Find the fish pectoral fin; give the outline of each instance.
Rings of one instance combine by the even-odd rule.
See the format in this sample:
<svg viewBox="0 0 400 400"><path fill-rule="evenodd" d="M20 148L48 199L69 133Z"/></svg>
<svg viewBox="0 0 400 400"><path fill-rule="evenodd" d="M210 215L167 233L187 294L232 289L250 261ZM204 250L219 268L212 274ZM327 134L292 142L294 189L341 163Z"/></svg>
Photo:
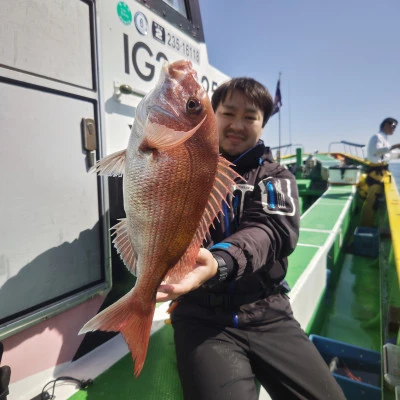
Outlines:
<svg viewBox="0 0 400 400"><path fill-rule="evenodd" d="M131 243L130 238L127 227L126 218L120 219L120 222L112 227L114 231L112 235L115 235L113 242L121 258L128 269L131 273L137 276L137 268L136 270L137 262L136 264L137 259L133 248Z"/></svg>
<svg viewBox="0 0 400 400"><path fill-rule="evenodd" d="M121 150L110 155L98 161L88 172L96 172L100 175L115 176L122 176L125 170L125 166L126 150Z"/></svg>
<svg viewBox="0 0 400 400"><path fill-rule="evenodd" d="M183 143L187 140L198 130L205 120L206 115L201 122L192 129L186 132L174 130L162 125L148 121L147 122L144 130L146 133L142 143L139 148L143 150L150 149L164 150L172 148Z"/></svg>

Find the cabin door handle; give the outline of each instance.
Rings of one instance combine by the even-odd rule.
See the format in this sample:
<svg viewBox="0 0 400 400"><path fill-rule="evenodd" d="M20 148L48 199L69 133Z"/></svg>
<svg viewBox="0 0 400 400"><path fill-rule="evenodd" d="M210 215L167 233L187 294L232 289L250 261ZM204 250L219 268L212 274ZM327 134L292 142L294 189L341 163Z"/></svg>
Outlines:
<svg viewBox="0 0 400 400"><path fill-rule="evenodd" d="M96 156L95 152L97 148L96 129L96 125L94 119L90 118L82 118L82 128L83 146L87 153L87 160L89 168L95 164Z"/></svg>
<svg viewBox="0 0 400 400"><path fill-rule="evenodd" d="M130 85L126 84L122 84L118 81L114 81L114 95L115 99L119 102L121 102L121 96L124 95L132 95L140 97L145 97L146 93L138 89L133 89Z"/></svg>

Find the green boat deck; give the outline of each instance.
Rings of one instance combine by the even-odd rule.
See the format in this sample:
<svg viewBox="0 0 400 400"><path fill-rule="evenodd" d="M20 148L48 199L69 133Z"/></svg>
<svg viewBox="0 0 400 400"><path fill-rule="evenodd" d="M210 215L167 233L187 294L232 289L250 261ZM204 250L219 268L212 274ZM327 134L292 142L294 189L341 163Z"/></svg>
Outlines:
<svg viewBox="0 0 400 400"><path fill-rule="evenodd" d="M133 362L130 354L128 354L121 359L110 368L95 379L93 385L89 386L86 390L81 390L69 398L72 400L89 400L116 399L120 400L147 399L157 400L161 399L166 400L176 400L183 399L179 378L177 373L173 337L173 329L171 325L166 325L151 336L145 364L141 374L137 380L133 375Z"/></svg>
<svg viewBox="0 0 400 400"><path fill-rule="evenodd" d="M353 186L331 186L320 199L302 215L299 242L294 252L289 258L287 281L294 291L311 264L323 263L324 273L328 275L325 270L330 269L330 278L327 288L317 288L321 293L318 297L316 306L323 304L319 309L324 311L313 315L302 326L308 334L315 333L338 340L375 350L381 350L381 339L379 333L380 316L379 311L380 306L379 285L379 269L376 260L370 258L367 266L364 257L344 253L342 243L354 227L350 225L350 216L355 206ZM85 390L81 390L69 398L73 400L95 400L116 398L121 399L151 399L178 400L183 398L176 369L173 338L173 330L171 325L166 325L151 336L147 358L142 372L138 379L133 378L133 363L129 353L94 380L94 384ZM330 290L335 286L335 294Z"/></svg>

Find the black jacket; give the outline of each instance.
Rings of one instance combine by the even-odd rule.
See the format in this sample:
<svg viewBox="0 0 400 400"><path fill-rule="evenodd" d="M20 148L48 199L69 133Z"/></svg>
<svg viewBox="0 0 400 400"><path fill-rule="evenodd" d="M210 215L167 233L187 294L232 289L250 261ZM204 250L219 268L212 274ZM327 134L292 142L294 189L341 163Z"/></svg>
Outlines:
<svg viewBox="0 0 400 400"><path fill-rule="evenodd" d="M210 251L223 258L228 268L228 274L226 280L215 285L208 289L202 288L188 294L194 298L203 293L210 292L217 294L225 293L236 294L245 294L263 291L268 292L272 286L282 281L286 275L287 265L287 257L294 249L298 240L299 228L299 207L297 186L294 175L284 167L274 161L270 150L261 140L256 146L233 161L235 170L247 181L238 181L233 194L233 198L227 199L231 208L225 207L225 216L219 215L219 221L214 221L214 227L210 232L210 240L206 244Z"/></svg>

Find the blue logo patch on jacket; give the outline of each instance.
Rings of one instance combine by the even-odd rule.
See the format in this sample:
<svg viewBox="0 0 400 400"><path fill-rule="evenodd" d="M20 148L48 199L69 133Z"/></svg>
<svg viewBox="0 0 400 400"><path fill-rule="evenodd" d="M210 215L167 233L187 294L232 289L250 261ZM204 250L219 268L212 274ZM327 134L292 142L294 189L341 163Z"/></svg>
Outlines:
<svg viewBox="0 0 400 400"><path fill-rule="evenodd" d="M269 214L276 214L292 216L296 213L296 208L294 200L292 196L293 191L291 179L280 179L272 177L268 177L259 182L259 186L261 190L261 198L264 211Z"/></svg>

